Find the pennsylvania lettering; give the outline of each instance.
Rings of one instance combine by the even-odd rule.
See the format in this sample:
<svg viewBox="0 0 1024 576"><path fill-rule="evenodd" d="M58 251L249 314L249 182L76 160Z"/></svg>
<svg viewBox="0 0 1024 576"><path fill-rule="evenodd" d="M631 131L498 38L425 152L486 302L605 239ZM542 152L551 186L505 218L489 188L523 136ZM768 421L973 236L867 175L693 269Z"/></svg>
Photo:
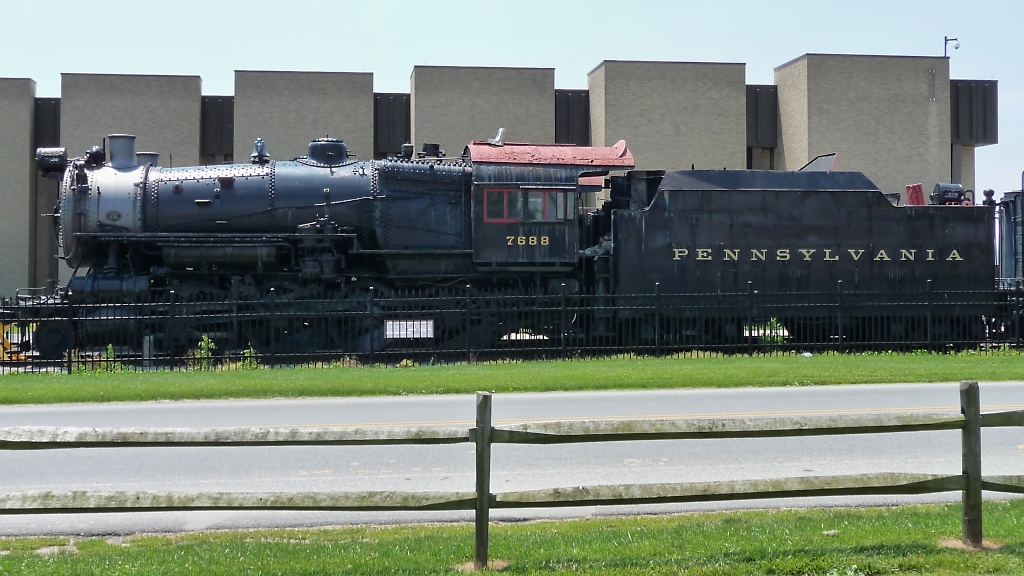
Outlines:
<svg viewBox="0 0 1024 576"><path fill-rule="evenodd" d="M942 250L928 249L881 249L877 250L857 249L848 249L844 250L828 249L783 248L777 249L680 248L679 248L673 248L673 260L716 261L773 261L784 262L792 260L799 261L816 261L833 262L841 260L863 261L899 261L903 262L924 261L965 261L957 249Z"/></svg>

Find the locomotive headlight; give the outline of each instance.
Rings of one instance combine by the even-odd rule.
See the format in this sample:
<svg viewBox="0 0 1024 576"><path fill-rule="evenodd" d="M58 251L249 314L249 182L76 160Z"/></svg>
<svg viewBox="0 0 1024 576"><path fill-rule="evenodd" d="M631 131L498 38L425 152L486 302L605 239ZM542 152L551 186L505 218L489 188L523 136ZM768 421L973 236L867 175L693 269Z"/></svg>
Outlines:
<svg viewBox="0 0 1024 576"><path fill-rule="evenodd" d="M66 148L60 147L52 148L37 148L35 157L37 170L45 177L57 178L62 175L68 164L68 157Z"/></svg>

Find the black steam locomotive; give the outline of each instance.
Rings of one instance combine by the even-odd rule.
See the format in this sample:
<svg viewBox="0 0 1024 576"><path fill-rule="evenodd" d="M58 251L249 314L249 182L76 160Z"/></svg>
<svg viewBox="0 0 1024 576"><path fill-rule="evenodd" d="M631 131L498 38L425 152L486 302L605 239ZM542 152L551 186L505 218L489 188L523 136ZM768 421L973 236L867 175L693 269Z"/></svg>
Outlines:
<svg viewBox="0 0 1024 576"><path fill-rule="evenodd" d="M504 338L511 332L600 335L627 329L673 342L716 343L742 340L747 309L739 310L736 297L756 292L792 293L791 305L772 310L796 342L835 332L833 316L818 314L799 294L817 291L930 295L992 288L995 280L992 207L894 206L864 174L848 172L707 170L639 171L623 141L609 148L513 144L495 140L471 143L458 159L413 153L409 145L400 157L377 161L355 160L341 139L312 140L307 155L290 161L271 160L259 139L248 164L166 169L134 158L134 136L111 135L105 149L96 147L71 160L64 149L38 149L36 161L41 172L61 180L54 224L65 262L76 271L65 290L35 309L35 349L41 358L60 358L70 349L106 345L114 326L167 351L194 343L199 334L216 333L225 348L375 350L388 345L382 326L392 318L411 319L441 348ZM924 313L881 319L875 305L847 308L847 334L860 338L913 339L929 320ZM984 303L963 307L942 329L979 340L991 311ZM401 298L411 292L457 303L474 294L498 295L494 309L454 315L447 305L415 304ZM543 309L554 298L564 303L571 298L572 314L514 314L517 308ZM609 200L590 213L581 209L581 196L607 188ZM650 298L658 299L657 317L651 317Z"/></svg>

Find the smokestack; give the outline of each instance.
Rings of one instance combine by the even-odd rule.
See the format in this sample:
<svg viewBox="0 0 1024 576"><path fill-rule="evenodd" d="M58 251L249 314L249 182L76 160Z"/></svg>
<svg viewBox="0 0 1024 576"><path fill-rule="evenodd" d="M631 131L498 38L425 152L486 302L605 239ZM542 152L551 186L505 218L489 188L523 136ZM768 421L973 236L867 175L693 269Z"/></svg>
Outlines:
<svg viewBox="0 0 1024 576"><path fill-rule="evenodd" d="M108 156L111 166L116 169L121 169L130 168L136 166L134 158L134 143L137 136L126 134L112 134L108 136Z"/></svg>

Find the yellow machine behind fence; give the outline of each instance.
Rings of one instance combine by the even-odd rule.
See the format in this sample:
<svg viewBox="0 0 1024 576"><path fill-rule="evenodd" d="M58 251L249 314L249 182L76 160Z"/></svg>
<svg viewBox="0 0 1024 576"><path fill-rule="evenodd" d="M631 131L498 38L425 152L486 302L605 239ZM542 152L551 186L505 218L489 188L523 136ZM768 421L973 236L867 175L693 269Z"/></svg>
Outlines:
<svg viewBox="0 0 1024 576"><path fill-rule="evenodd" d="M0 361L22 361L26 360L26 356L20 351L22 339L24 338L26 333L25 328L19 327L12 323L0 323ZM16 341L12 342L12 333L17 335Z"/></svg>

